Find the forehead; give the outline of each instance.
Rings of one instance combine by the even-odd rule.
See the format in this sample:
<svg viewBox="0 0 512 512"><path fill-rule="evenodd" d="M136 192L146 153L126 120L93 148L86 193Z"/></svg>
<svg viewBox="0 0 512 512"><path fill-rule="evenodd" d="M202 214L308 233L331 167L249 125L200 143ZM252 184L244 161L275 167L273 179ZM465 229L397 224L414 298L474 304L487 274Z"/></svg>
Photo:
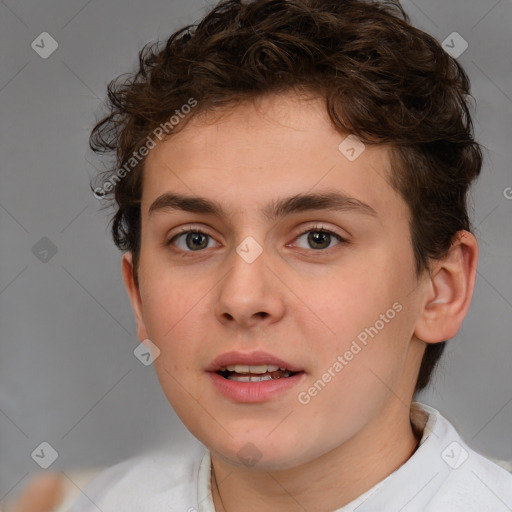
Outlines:
<svg viewBox="0 0 512 512"><path fill-rule="evenodd" d="M322 193L335 191L366 204L378 212L403 216L405 204L388 182L391 165L389 147L382 145L365 146L355 159L347 158L355 153L346 152L348 143L358 152L364 147L337 130L328 116L324 99L287 94L261 98L256 103L246 102L225 111L200 114L187 123L186 127L158 145L150 151L145 163L142 207L144 215L159 196L167 192L196 197L212 198L223 205L225 210L241 213L253 209L268 213L269 203L285 197L312 192Z"/></svg>

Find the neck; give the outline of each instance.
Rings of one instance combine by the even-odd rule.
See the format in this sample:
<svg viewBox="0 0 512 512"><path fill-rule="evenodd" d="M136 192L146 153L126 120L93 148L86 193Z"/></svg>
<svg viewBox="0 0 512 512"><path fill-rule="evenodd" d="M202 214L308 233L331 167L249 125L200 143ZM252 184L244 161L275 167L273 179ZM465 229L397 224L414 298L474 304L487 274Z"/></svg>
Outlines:
<svg viewBox="0 0 512 512"><path fill-rule="evenodd" d="M381 481L408 460L418 446L419 439L415 435L411 426L408 410L399 402L392 411L387 410L353 438L335 449L317 458L299 466L287 470L271 471L256 471L232 466L212 453L212 493L216 512L232 512L240 510L240 503L244 503L244 512L264 512L284 509L291 512L309 510L320 512L332 511L349 503Z"/></svg>

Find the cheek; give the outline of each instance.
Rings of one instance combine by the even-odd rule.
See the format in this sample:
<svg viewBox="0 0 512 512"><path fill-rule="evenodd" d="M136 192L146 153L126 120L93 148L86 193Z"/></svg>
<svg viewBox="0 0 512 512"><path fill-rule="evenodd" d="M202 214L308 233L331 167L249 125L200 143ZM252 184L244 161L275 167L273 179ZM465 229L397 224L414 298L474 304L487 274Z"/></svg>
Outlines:
<svg viewBox="0 0 512 512"><path fill-rule="evenodd" d="M375 319L364 328L353 328L353 319L346 319L347 331L358 332L353 336L338 335L336 342L323 347L317 366L307 385L302 388L301 403L308 402L304 409L310 417L317 417L322 435L334 439L341 435L348 437L354 434L391 398L398 392L400 380L407 362L407 350L409 323L406 310L402 309L383 326ZM340 425L348 430L339 431Z"/></svg>
<svg viewBox="0 0 512 512"><path fill-rule="evenodd" d="M146 328L149 338L160 349L165 360L174 361L180 361L181 369L189 357L187 354L193 353L198 337L198 328L202 323L207 312L208 287L197 284L190 285L190 280L179 277L173 273L172 277L158 276L153 275L144 280L144 285L141 289L141 297L143 305L143 315Z"/></svg>
<svg viewBox="0 0 512 512"><path fill-rule="evenodd" d="M399 291L395 289L395 284L389 280L389 272L382 275L375 271L369 272L367 264L358 268L351 267L337 273L333 273L320 281L316 281L316 286L299 289L297 295L306 298L306 303L311 313L308 317L315 321L321 320L324 325L325 337L331 334L332 344L338 341L340 350L346 341L355 337L378 320L381 313L385 313L391 307L400 295Z"/></svg>
<svg viewBox="0 0 512 512"><path fill-rule="evenodd" d="M309 290L306 296L309 310L317 314L304 316L300 318L302 332L307 333L308 340L307 349L315 363L314 370L315 377L320 377L336 363L338 356L342 357L343 370L334 371L337 383L331 389L337 387L354 390L355 396L363 389L370 392L372 383L376 384L379 380L370 370L381 376L386 383L388 379L394 380L393 372L404 364L413 323L412 314L405 306L407 298L407 281L405 268L401 276L390 262L376 262L368 267L368 263L350 267L350 271L342 271L334 278L330 278L324 282L325 286ZM400 268L399 262L395 262L394 266ZM301 290L302 295L307 290Z"/></svg>
<svg viewBox="0 0 512 512"><path fill-rule="evenodd" d="M150 339L160 349L160 354L153 364L162 388L166 396L178 415L186 417L189 413L191 397L196 395L197 363L201 355L201 345L198 334L198 328L202 324L205 311L205 304L201 299L204 293L194 293L194 289L188 289L184 281L173 276L171 287L170 280L160 279L146 280L145 287L141 292L144 306L143 314L147 332ZM199 410L194 413L200 414Z"/></svg>

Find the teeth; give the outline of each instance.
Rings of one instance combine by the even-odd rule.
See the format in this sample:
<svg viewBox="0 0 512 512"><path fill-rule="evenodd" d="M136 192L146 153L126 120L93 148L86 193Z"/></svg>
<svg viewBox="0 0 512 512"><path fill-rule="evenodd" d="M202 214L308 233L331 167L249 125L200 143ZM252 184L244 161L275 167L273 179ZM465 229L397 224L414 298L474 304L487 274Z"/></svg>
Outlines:
<svg viewBox="0 0 512 512"><path fill-rule="evenodd" d="M277 379L281 378L285 378L290 376L290 372L284 372L281 377L273 377L270 375L242 375L232 374L226 377L229 380L233 380L239 382L258 382Z"/></svg>
<svg viewBox="0 0 512 512"><path fill-rule="evenodd" d="M228 380L231 380L241 382L258 382L270 380L274 379L269 375L258 376L254 375L249 376L247 375L232 375L228 376Z"/></svg>
<svg viewBox="0 0 512 512"><path fill-rule="evenodd" d="M238 373L249 373L249 366L245 365L230 365L226 367L226 370Z"/></svg>
<svg viewBox="0 0 512 512"><path fill-rule="evenodd" d="M221 368L221 372L227 370L233 372L244 374L250 373L253 374L263 374L269 372L273 372L279 370L285 370L285 368L280 368L275 365L256 365L252 366L246 365L230 365L224 368Z"/></svg>

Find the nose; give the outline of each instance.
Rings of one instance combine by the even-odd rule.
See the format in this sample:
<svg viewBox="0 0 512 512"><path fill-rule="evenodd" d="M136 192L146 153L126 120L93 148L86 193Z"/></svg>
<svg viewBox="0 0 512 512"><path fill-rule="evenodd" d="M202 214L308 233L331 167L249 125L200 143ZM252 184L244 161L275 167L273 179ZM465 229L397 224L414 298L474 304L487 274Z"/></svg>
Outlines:
<svg viewBox="0 0 512 512"><path fill-rule="evenodd" d="M249 328L265 324L271 324L278 321L283 317L285 308L285 291L282 284L269 267L270 262L264 249L263 251L254 261L250 262L234 251L229 260L225 275L216 288L213 307L216 318L227 327L236 327Z"/></svg>

